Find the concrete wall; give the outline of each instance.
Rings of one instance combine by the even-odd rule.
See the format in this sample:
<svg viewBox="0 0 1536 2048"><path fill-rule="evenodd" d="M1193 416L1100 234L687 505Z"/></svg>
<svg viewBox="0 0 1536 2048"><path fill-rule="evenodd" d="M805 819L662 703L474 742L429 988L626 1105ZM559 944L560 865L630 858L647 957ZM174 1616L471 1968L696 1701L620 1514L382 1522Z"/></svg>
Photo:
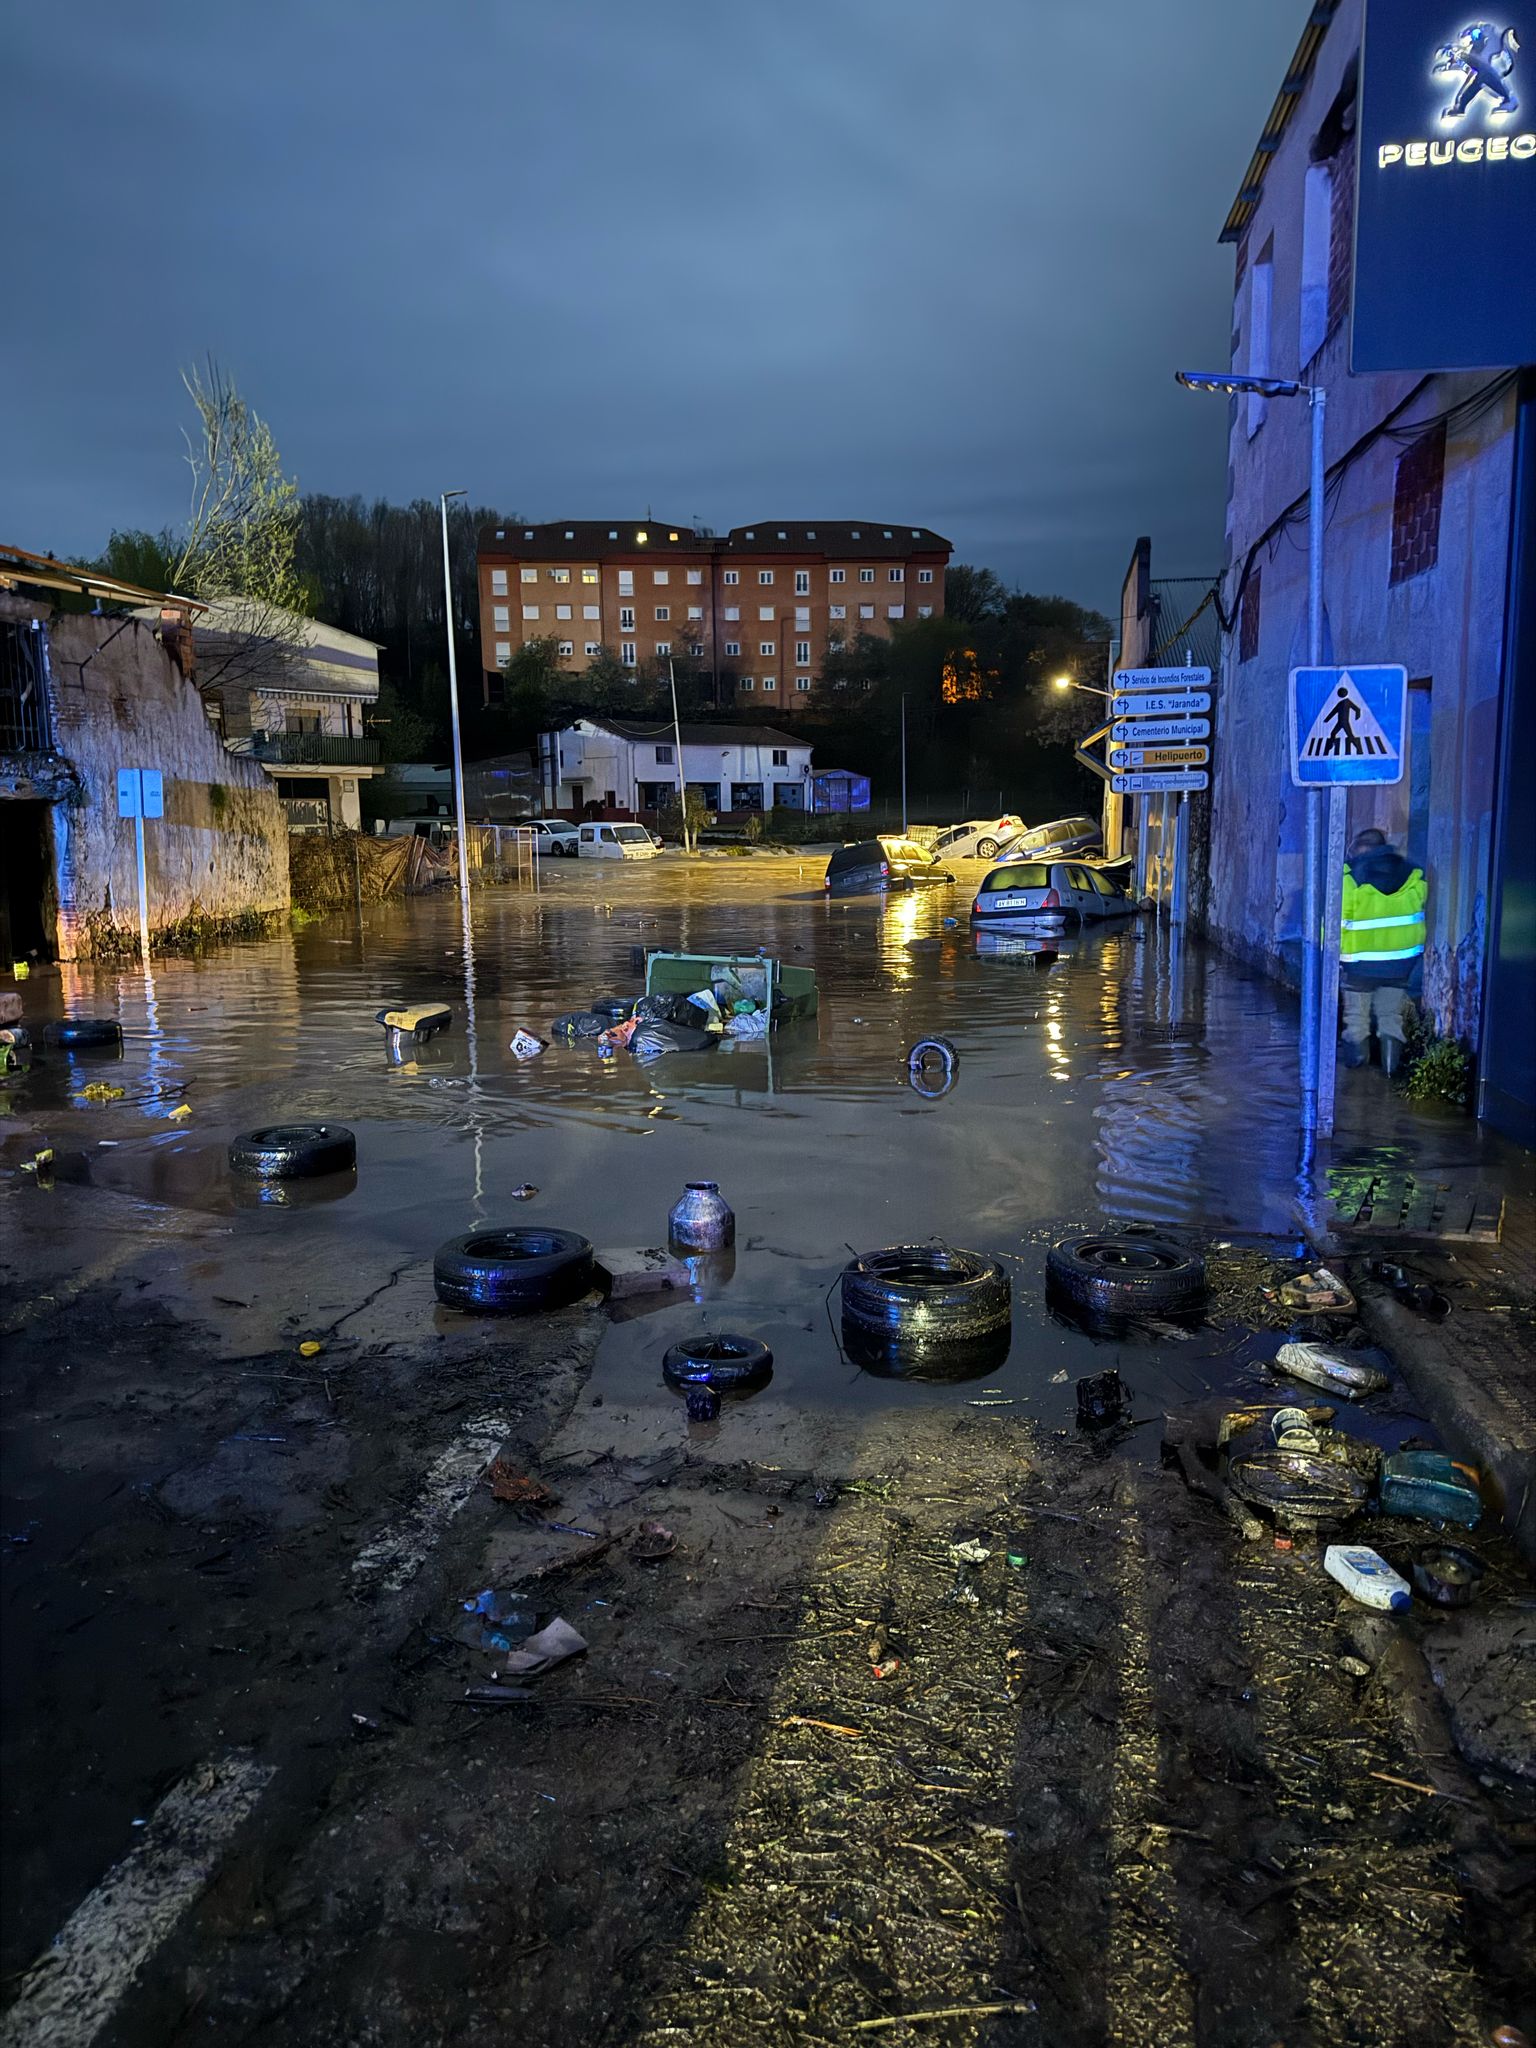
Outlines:
<svg viewBox="0 0 1536 2048"><path fill-rule="evenodd" d="M1328 32L1295 114L1273 158L1239 257L1233 320L1233 366L1321 384L1328 393L1326 457L1330 466L1352 456L1343 477L1331 478L1325 553L1325 662L1400 662L1421 686L1419 752L1400 788L1359 790L1350 798L1350 829L1378 823L1402 844L1414 778L1429 800L1423 843L1407 849L1425 864L1430 890L1424 997L1441 1030L1476 1044L1487 902L1513 450L1514 393L1448 431L1437 563L1396 586L1389 582L1396 464L1417 427L1488 387L1491 374L1350 376L1347 319L1339 316L1313 355L1302 360L1303 210L1311 141L1333 108L1360 43L1360 0L1345 0ZM1279 399L1254 407L1243 397L1230 403L1228 545L1222 597L1234 620L1223 640L1223 683L1217 703L1208 927L1218 943L1292 982L1298 977L1305 795L1290 784L1286 732L1288 673L1307 656L1306 494L1310 424L1305 400ZM1241 661L1240 588L1249 557L1260 578L1258 652ZM1268 361L1258 362L1256 276L1264 254L1271 258L1272 304ZM1267 530L1299 499L1300 515L1271 536ZM1393 415L1389 432L1362 451L1360 444ZM1354 177L1353 148L1336 161L1342 175Z"/></svg>
<svg viewBox="0 0 1536 2048"><path fill-rule="evenodd" d="M73 765L81 794L51 807L60 958L70 959L137 949L137 879L133 823L117 817L116 772L120 766L158 767L164 776L165 816L145 824L151 934L190 921L210 933L272 921L289 908L288 833L274 788L258 763L228 754L208 719L195 687L184 679L147 622L61 614L48 624L55 748Z"/></svg>

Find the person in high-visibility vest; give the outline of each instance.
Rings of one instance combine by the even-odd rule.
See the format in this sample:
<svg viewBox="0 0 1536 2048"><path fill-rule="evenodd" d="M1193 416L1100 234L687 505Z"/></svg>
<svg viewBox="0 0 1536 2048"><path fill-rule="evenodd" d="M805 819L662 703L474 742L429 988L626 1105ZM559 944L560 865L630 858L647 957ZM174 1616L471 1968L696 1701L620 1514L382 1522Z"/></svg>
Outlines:
<svg viewBox="0 0 1536 2048"><path fill-rule="evenodd" d="M1397 1070L1405 1036L1404 1006L1425 950L1427 884L1423 872L1392 847L1381 830L1368 827L1355 835L1344 870L1340 970L1343 1022L1340 1056L1346 1066L1357 1067L1365 1063L1373 1018L1380 1043L1382 1067L1389 1075Z"/></svg>

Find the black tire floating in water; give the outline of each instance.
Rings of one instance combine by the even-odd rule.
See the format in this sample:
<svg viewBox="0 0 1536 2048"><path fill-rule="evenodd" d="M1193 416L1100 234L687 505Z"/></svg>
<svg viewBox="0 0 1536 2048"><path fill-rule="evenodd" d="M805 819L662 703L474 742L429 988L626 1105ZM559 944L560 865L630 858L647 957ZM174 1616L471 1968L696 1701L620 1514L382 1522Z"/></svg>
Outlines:
<svg viewBox="0 0 1536 2048"><path fill-rule="evenodd" d="M485 1313L528 1314L566 1307L594 1286L593 1247L587 1238L570 1231L529 1227L502 1227L473 1231L440 1247L434 1257L434 1288L439 1301L452 1308Z"/></svg>
<svg viewBox="0 0 1536 2048"><path fill-rule="evenodd" d="M844 1322L876 1335L915 1345L974 1343L1006 1333L1011 1326L1011 1285L998 1260L944 1244L897 1246L857 1257L844 1268L840 1281Z"/></svg>
<svg viewBox="0 0 1536 2048"><path fill-rule="evenodd" d="M45 1027L44 1035L45 1043L62 1048L122 1048L122 1028L115 1019L67 1018L54 1021Z"/></svg>
<svg viewBox="0 0 1536 2048"><path fill-rule="evenodd" d="M350 1129L336 1124L289 1124L259 1128L236 1137L229 1146L229 1164L232 1171L249 1177L277 1179L312 1178L348 1171L356 1166L356 1138Z"/></svg>
<svg viewBox="0 0 1536 2048"><path fill-rule="evenodd" d="M1066 1238L1046 1253L1047 1288L1074 1305L1104 1313L1127 1315L1189 1312L1203 1306L1208 1291L1203 1259L1175 1241L1143 1232L1105 1232Z"/></svg>
<svg viewBox="0 0 1536 2048"><path fill-rule="evenodd" d="M666 1352L662 1364L663 1375L672 1386L706 1385L719 1390L762 1385L772 1374L773 1355L769 1347L755 1338L723 1334L710 1334L675 1344Z"/></svg>

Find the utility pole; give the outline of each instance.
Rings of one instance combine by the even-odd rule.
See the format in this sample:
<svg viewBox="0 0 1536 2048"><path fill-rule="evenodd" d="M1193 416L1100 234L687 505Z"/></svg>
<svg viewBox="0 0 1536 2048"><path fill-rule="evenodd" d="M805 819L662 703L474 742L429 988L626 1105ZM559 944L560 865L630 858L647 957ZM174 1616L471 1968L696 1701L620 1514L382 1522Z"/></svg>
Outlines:
<svg viewBox="0 0 1536 2048"><path fill-rule="evenodd" d="M906 696L904 692L901 697L900 734L900 756L902 823L902 831L904 838L908 831L907 753L906 734Z"/></svg>
<svg viewBox="0 0 1536 2048"><path fill-rule="evenodd" d="M680 817L680 828L683 850L687 854L693 850L691 846L686 806L686 787L684 775L684 762L675 678L675 667L673 659L669 655L668 664L676 755L676 764Z"/></svg>
<svg viewBox="0 0 1536 2048"><path fill-rule="evenodd" d="M1338 902L1333 903L1332 974L1325 973L1325 923L1331 907L1324 903L1323 797L1320 790L1308 790L1305 813L1300 1064L1305 1167L1310 1166L1311 1144L1320 1128L1331 1130L1335 1059L1332 1030L1323 1032L1325 986L1331 986L1334 1009L1337 1005ZM1319 387L1306 387L1311 417L1308 558L1308 664L1315 668L1322 664L1323 570L1326 393ZM1344 792L1329 794L1330 839L1334 806L1339 806L1342 838ZM1327 1123L1322 1125L1324 1042L1327 1047Z"/></svg>
<svg viewBox="0 0 1536 2048"><path fill-rule="evenodd" d="M467 495L462 489L440 494L444 577L444 587L454 772L459 877L463 919L467 933L470 919L470 891L467 855L467 834L460 713L456 664L455 623L447 508L448 500Z"/></svg>

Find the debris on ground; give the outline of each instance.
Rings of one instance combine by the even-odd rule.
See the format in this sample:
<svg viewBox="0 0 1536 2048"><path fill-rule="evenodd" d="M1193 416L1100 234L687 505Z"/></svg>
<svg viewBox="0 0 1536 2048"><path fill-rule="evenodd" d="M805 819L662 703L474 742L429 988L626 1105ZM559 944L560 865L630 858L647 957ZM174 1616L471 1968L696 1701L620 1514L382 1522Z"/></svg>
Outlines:
<svg viewBox="0 0 1536 2048"><path fill-rule="evenodd" d="M600 1285L605 1281L608 1298L615 1301L674 1291L688 1286L687 1272L665 1248L599 1250L593 1257Z"/></svg>
<svg viewBox="0 0 1536 2048"><path fill-rule="evenodd" d="M499 1501L522 1508L543 1508L555 1504L556 1497L543 1483L520 1471L502 1454L497 1454L488 1468L486 1476L493 1496Z"/></svg>
<svg viewBox="0 0 1536 2048"><path fill-rule="evenodd" d="M1101 1373L1079 1379L1075 1387L1077 1420L1081 1427L1098 1427L1118 1420L1122 1413L1125 1389L1118 1372L1111 1368Z"/></svg>
<svg viewBox="0 0 1536 2048"><path fill-rule="evenodd" d="M630 1548L630 1555L639 1562L647 1563L657 1562L673 1553L677 1547L677 1535L659 1521L643 1521Z"/></svg>
<svg viewBox="0 0 1536 2048"><path fill-rule="evenodd" d="M586 1653L587 1643L567 1622L557 1617L542 1630L526 1638L521 1647L502 1659L494 1678L538 1676L574 1657Z"/></svg>
<svg viewBox="0 0 1536 2048"><path fill-rule="evenodd" d="M1343 1314L1354 1315L1357 1307L1356 1298L1341 1278L1329 1267L1321 1266L1313 1270L1301 1273L1282 1283L1278 1290L1278 1299L1283 1307L1305 1313Z"/></svg>
<svg viewBox="0 0 1536 2048"><path fill-rule="evenodd" d="M1376 1551L1363 1546L1329 1545L1324 1552L1324 1569L1356 1600L1365 1606L1392 1612L1406 1612L1411 1606L1411 1592L1409 1586Z"/></svg>
<svg viewBox="0 0 1536 2048"><path fill-rule="evenodd" d="M1465 1546L1443 1544L1430 1547L1413 1562L1414 1585L1427 1600L1440 1607L1462 1607L1470 1604L1486 1571L1485 1563L1478 1554Z"/></svg>
<svg viewBox="0 0 1536 2048"><path fill-rule="evenodd" d="M1382 1513L1439 1522L1452 1522L1473 1529L1482 1517L1482 1503L1476 1471L1439 1452L1423 1450L1401 1450L1383 1461L1378 1489Z"/></svg>
<svg viewBox="0 0 1536 2048"><path fill-rule="evenodd" d="M522 1061L529 1060L538 1056L547 1049L547 1041L520 1027L510 1041L510 1049L516 1058Z"/></svg>
<svg viewBox="0 0 1536 2048"><path fill-rule="evenodd" d="M1273 1367L1278 1374L1354 1401L1384 1390L1390 1383L1388 1374L1371 1363L1354 1358L1315 1342L1290 1342L1280 1345Z"/></svg>

